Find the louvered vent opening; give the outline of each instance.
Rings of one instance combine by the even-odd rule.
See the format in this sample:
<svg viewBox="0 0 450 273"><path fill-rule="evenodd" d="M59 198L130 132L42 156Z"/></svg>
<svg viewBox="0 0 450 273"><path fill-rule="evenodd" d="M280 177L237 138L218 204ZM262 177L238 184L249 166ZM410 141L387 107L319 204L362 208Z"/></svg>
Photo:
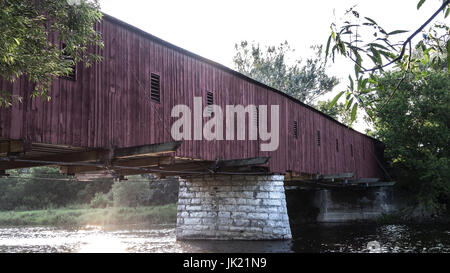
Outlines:
<svg viewBox="0 0 450 273"><path fill-rule="evenodd" d="M298 123L299 122L295 121L293 123L293 133L295 138L298 138Z"/></svg>
<svg viewBox="0 0 450 273"><path fill-rule="evenodd" d="M320 146L321 144L321 140L320 131L317 131L317 145Z"/></svg>
<svg viewBox="0 0 450 273"><path fill-rule="evenodd" d="M156 74L151 73L151 100L152 100L159 103L160 101L160 76Z"/></svg>
<svg viewBox="0 0 450 273"><path fill-rule="evenodd" d="M207 98L206 96L207 104L207 110L210 115L212 112L212 106L214 103L214 94L211 92L207 92Z"/></svg>
<svg viewBox="0 0 450 273"><path fill-rule="evenodd" d="M61 77L61 78L69 80L76 81L76 64L74 63L71 66L72 70L71 71L68 75L64 76ZM74 59L74 58L66 53L65 48L67 47L66 44L63 43L62 45L63 55L63 60L67 61L74 62Z"/></svg>
<svg viewBox="0 0 450 273"><path fill-rule="evenodd" d="M255 108L254 121L256 125L257 132L259 132L259 110L257 106Z"/></svg>

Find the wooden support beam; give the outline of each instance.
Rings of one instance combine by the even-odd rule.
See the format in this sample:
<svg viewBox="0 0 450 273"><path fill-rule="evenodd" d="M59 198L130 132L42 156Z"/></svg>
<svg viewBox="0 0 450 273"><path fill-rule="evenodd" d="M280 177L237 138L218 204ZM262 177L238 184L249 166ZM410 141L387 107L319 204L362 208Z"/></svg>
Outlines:
<svg viewBox="0 0 450 273"><path fill-rule="evenodd" d="M41 159L46 161L63 162L102 162L110 159L110 150L106 150L102 149L104 150L98 150L83 152L79 152L59 154L50 156L46 156L42 158L29 158L35 160Z"/></svg>
<svg viewBox="0 0 450 273"><path fill-rule="evenodd" d="M350 178L354 176L354 173L337 173L339 174L335 174L319 175L318 178L319 180L323 180L346 179Z"/></svg>
<svg viewBox="0 0 450 273"><path fill-rule="evenodd" d="M92 166L61 166L60 169L60 173L71 175L82 173L100 171L105 170L105 168L103 168Z"/></svg>
<svg viewBox="0 0 450 273"><path fill-rule="evenodd" d="M287 176L286 180L295 181L305 181L312 180L314 176L313 174L301 173L291 172L290 175Z"/></svg>
<svg viewBox="0 0 450 273"><path fill-rule="evenodd" d="M121 171L123 170L115 167L115 166L126 167L140 167L144 168L149 167L154 167L164 165L170 165L172 158L167 156L165 157L156 157L144 158L125 160L114 160L109 168L110 170ZM106 169L107 166L102 167L94 166L61 166L60 169L61 173L70 174L74 174L79 173L100 171ZM138 173L148 173L148 171L141 171Z"/></svg>
<svg viewBox="0 0 450 273"><path fill-rule="evenodd" d="M381 180L378 178L358 178L360 179L353 180L349 180L348 183L351 184L357 184L374 183L378 182Z"/></svg>
<svg viewBox="0 0 450 273"><path fill-rule="evenodd" d="M382 187L393 186L397 183L394 181L390 181L392 182L383 182L367 183L366 186L369 187Z"/></svg>
<svg viewBox="0 0 450 273"><path fill-rule="evenodd" d="M14 169L27 168L39 166L53 165L46 162L55 162L54 166L55 165L60 162L68 163L75 162L102 162L108 160L110 156L110 150L93 150L95 151L80 152L68 153L29 158L23 159L28 160L33 160L37 162L28 162L14 161L14 159L10 159L9 161L4 161L0 162L0 169ZM39 163L40 160L46 161L42 163Z"/></svg>
<svg viewBox="0 0 450 273"><path fill-rule="evenodd" d="M259 172L257 173L265 172L265 173L269 172L269 168L265 166L243 166L239 167L227 167L216 170L217 173L250 173Z"/></svg>
<svg viewBox="0 0 450 273"><path fill-rule="evenodd" d="M8 140L6 141L1 141L0 144L0 154L6 154L4 155L11 153L20 153L24 152L24 142L20 140Z"/></svg>
<svg viewBox="0 0 450 273"><path fill-rule="evenodd" d="M176 151L181 144L181 140L177 142L173 142L140 146L123 148L119 148L112 151L109 149L101 149L90 151L63 153L52 155L45 155L37 157L27 158L19 158L33 161L35 162L22 162L19 160L16 161L12 158L5 158L6 161L0 161L0 169L16 169L50 165L65 165L57 163L86 162L90 162L107 163L116 161L120 159L129 159L139 157L141 161L129 162L124 162L125 166L152 166L166 164L170 164L168 157L162 159L147 159L142 157L154 156L163 153ZM2 141L1 149L9 153L20 150L18 145L16 142L6 141L8 142ZM92 170L100 169L102 168L86 168ZM153 161L155 160L159 161L155 164ZM6 152L3 156L7 156ZM56 162L53 164L48 162ZM11 147L10 143L14 144ZM149 160L153 162L147 162ZM41 163L38 161L44 161Z"/></svg>
<svg viewBox="0 0 450 273"><path fill-rule="evenodd" d="M174 152L181 146L182 142L177 140L176 142L172 142L157 144L146 145L114 149L113 158L125 158L129 157L148 156L152 156L164 153Z"/></svg>
<svg viewBox="0 0 450 273"><path fill-rule="evenodd" d="M49 164L29 163L19 162L15 162L11 160L12 161L0 161L0 170L16 169L27 168L50 165Z"/></svg>
<svg viewBox="0 0 450 273"><path fill-rule="evenodd" d="M116 178L116 175L114 173L107 171L98 171L100 172L84 173L76 174L75 176L78 181L86 181L86 182L98 179L111 179Z"/></svg>
<svg viewBox="0 0 450 273"><path fill-rule="evenodd" d="M168 156L164 156L162 157L152 157L140 158L124 160L124 159L117 160L113 160L112 164L113 166L115 165L129 167L144 167L155 166L168 165L172 163L172 157Z"/></svg>
<svg viewBox="0 0 450 273"><path fill-rule="evenodd" d="M224 160L218 161L216 165L217 165L218 168L231 167L240 167L258 165L262 165L267 163L270 158L271 157L259 157L257 158L238 159L230 160Z"/></svg>
<svg viewBox="0 0 450 273"><path fill-rule="evenodd" d="M213 163L212 161L192 161L194 162L179 163L166 166L162 166L158 169L169 171L185 171L200 170L207 171L208 169Z"/></svg>

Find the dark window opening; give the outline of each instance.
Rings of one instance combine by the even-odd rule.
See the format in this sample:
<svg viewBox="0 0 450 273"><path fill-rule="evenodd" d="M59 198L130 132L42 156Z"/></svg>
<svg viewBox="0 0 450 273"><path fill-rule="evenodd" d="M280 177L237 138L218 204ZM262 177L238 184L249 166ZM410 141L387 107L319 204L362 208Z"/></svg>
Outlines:
<svg viewBox="0 0 450 273"><path fill-rule="evenodd" d="M317 145L320 146L321 144L321 139L320 132L318 129L317 134Z"/></svg>
<svg viewBox="0 0 450 273"><path fill-rule="evenodd" d="M365 146L363 144L363 159L365 159Z"/></svg>
<svg viewBox="0 0 450 273"><path fill-rule="evenodd" d="M353 146L351 143L350 147L351 151L351 157L353 157L354 156L353 151Z"/></svg>
<svg viewBox="0 0 450 273"><path fill-rule="evenodd" d="M151 73L151 100L160 103L160 76L156 74Z"/></svg>
<svg viewBox="0 0 450 273"><path fill-rule="evenodd" d="M74 81L76 81L76 62L75 64L74 59L72 55L67 54L66 50L65 50L67 46L65 45L67 44L63 43L62 46L63 55L62 56L64 61L72 62L71 63L71 73L70 71L68 75L61 76L63 77L60 78Z"/></svg>
<svg viewBox="0 0 450 273"><path fill-rule="evenodd" d="M298 138L298 125L297 121L294 121L293 126L293 133L295 138Z"/></svg>
<svg viewBox="0 0 450 273"><path fill-rule="evenodd" d="M339 143L337 138L336 141L336 152L339 152Z"/></svg>

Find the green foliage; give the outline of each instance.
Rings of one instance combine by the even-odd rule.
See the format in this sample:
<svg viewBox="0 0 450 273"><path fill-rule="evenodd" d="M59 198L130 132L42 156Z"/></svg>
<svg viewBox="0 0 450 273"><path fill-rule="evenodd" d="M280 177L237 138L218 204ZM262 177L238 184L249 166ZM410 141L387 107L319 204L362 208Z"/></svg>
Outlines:
<svg viewBox="0 0 450 273"><path fill-rule="evenodd" d="M407 190L413 195L414 207L422 207L426 210L433 213L445 208L442 204L448 203L450 199L450 153L448 144L450 139L450 76L444 71L428 74L419 80L415 79L414 75L409 74L399 85L397 79L402 72L386 73L380 80L384 86L391 87L378 91L378 101L375 105L376 112L374 110L376 136L386 145L385 154L391 165L392 172L401 187ZM397 90L393 95L389 90L398 84Z"/></svg>
<svg viewBox="0 0 450 273"><path fill-rule="evenodd" d="M257 44L250 44L246 41L242 41L239 45L235 45L236 52L233 60L236 70L256 80L286 93L308 104L312 104L315 99L324 94L332 90L338 82L337 78L328 76L325 72L325 64L322 57L322 46L316 46L312 47L316 52L316 57L307 59L305 64L300 60L296 60L292 65L288 64L287 58L287 54L292 52L287 42L282 43L278 47L272 46L263 49Z"/></svg>
<svg viewBox="0 0 450 273"><path fill-rule="evenodd" d="M334 102L334 103L329 100L325 101L318 101L316 108L320 111L326 114L344 124L348 126L351 126L351 118L350 114L347 110L346 112L346 107L344 103L338 103Z"/></svg>
<svg viewBox="0 0 450 273"><path fill-rule="evenodd" d="M148 205L150 201L149 198L151 193L148 181L142 180L144 181L129 181L115 182L112 186L112 191L114 203L114 206L119 207L132 207L143 206Z"/></svg>
<svg viewBox="0 0 450 273"><path fill-rule="evenodd" d="M404 73L397 78L398 85L407 77L407 73L413 74L416 80L434 71L449 71L450 29L445 23L434 23L428 30L424 30L435 18L446 18L450 11L450 0L445 0L434 14L415 31L409 34L406 40L396 38L409 31L401 30L386 31L387 29L381 26L372 18L364 17L353 7L348 10L343 23L331 23L331 33L328 40L325 52L326 58L331 57L334 63L336 54L342 56L354 63L354 75L349 75L349 82L346 92L345 102L348 110L351 114L351 122L355 120L358 109L364 109L368 115L370 122L373 116L374 106L373 97L377 97L377 92L389 88L380 81L386 68L393 68ZM425 0L420 0L417 5L418 10L424 4ZM413 38L422 38L413 46ZM393 94L398 87L395 85L390 87ZM337 101L343 93L339 93L333 101Z"/></svg>
<svg viewBox="0 0 450 273"><path fill-rule="evenodd" d="M425 29L435 18L447 18L450 10L450 1L445 0L432 16L402 42L395 38L406 32L402 30L387 31L371 18L363 17L352 7L347 13L349 17L342 25L332 24L325 54L333 59L338 54L352 61L355 65L354 76L350 75L347 90L341 93L329 104L340 105L336 102L345 94L346 110L351 113L351 121L357 117L355 107L364 109L375 130L372 134L386 144L385 154L391 168L391 172L399 186L410 193L413 209L411 215L428 215L448 209L450 194L450 170L448 144L450 137L449 127L450 113L450 79L449 75L450 29L445 23L436 23ZM372 33L372 37L361 37L360 33ZM421 0L417 5L418 10L427 1ZM417 44L412 43L413 38L417 38ZM386 72L387 67L392 69Z"/></svg>
<svg viewBox="0 0 450 273"><path fill-rule="evenodd" d="M127 182L115 182L111 179L98 179L88 182L77 181L73 178L59 173L59 169L52 167L38 167L36 168L12 170L8 171L11 177L5 178L0 178L0 211L5 210L20 210L51 209L70 206L88 206L92 208L104 208L112 206L121 207L125 206L129 207L170 204L177 201L178 179L168 179L160 180L148 175L146 176L129 176Z"/></svg>
<svg viewBox="0 0 450 273"><path fill-rule="evenodd" d="M90 202L90 207L93 208L105 208L111 206L113 203L111 199L112 195L108 195L102 192L97 192Z"/></svg>
<svg viewBox="0 0 450 273"><path fill-rule="evenodd" d="M85 203L90 201L96 192L108 192L112 186L112 181L79 182L64 175L60 174L58 168L48 167L39 167L35 168L10 171L11 178L0 178L0 210L33 209L51 208L65 206L75 203Z"/></svg>
<svg viewBox="0 0 450 273"><path fill-rule="evenodd" d="M2 0L0 4L0 24L2 28L0 35L0 77L12 81L23 75L36 85L32 97L40 96L45 99L50 99L48 93L53 78L67 75L71 73L73 65L78 62L84 62L87 66L101 59L99 55L93 54L91 48L104 46L99 33L94 30L95 23L100 21L102 16L97 0L82 0L78 1L68 0L44 0L34 1L12 0ZM0 90L0 107L9 106L13 103L22 99L11 94L11 90ZM62 42L66 45L63 51Z"/></svg>

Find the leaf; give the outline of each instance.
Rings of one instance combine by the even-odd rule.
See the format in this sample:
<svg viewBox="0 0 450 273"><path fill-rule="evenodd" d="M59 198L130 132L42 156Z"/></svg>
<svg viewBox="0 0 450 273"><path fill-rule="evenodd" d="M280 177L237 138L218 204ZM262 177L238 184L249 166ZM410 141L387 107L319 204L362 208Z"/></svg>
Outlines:
<svg viewBox="0 0 450 273"><path fill-rule="evenodd" d="M353 92L354 89L354 82L350 75L349 74L350 87Z"/></svg>
<svg viewBox="0 0 450 273"><path fill-rule="evenodd" d="M450 75L450 40L448 40L447 43L446 48L447 46L447 57L448 71L447 71Z"/></svg>
<svg viewBox="0 0 450 273"><path fill-rule="evenodd" d="M393 31L387 34L388 35L393 35L402 33L409 32L406 30L397 30Z"/></svg>
<svg viewBox="0 0 450 273"><path fill-rule="evenodd" d="M356 116L358 105L358 103L355 103L352 109L351 114L351 123L352 123L356 120Z"/></svg>
<svg viewBox="0 0 450 273"><path fill-rule="evenodd" d="M346 110L348 110L351 106L353 103L354 98L351 98L348 102L347 100L346 106Z"/></svg>
<svg viewBox="0 0 450 273"><path fill-rule="evenodd" d="M420 0L417 5L417 10L420 9L420 8L423 4L425 1L426 0Z"/></svg>
<svg viewBox="0 0 450 273"><path fill-rule="evenodd" d="M377 23L372 19L368 17L365 17L365 19L372 23L372 24L377 25Z"/></svg>
<svg viewBox="0 0 450 273"><path fill-rule="evenodd" d="M325 58L326 60L329 53L329 49L332 36L330 35L328 39L325 53Z"/></svg>
<svg viewBox="0 0 450 273"><path fill-rule="evenodd" d="M380 66L382 65L382 61L381 56L378 50L377 50L373 47L371 45L370 49L373 54L373 56L369 55L368 55L372 60L376 64Z"/></svg>
<svg viewBox="0 0 450 273"><path fill-rule="evenodd" d="M358 77L360 72L361 72L360 66L357 62L354 66L355 74L356 77Z"/></svg>
<svg viewBox="0 0 450 273"><path fill-rule="evenodd" d="M334 105L344 93L344 91L342 91L338 93L331 102L329 106L329 109L331 109Z"/></svg>
<svg viewBox="0 0 450 273"><path fill-rule="evenodd" d="M443 18L447 18L450 13L450 8L447 8L446 12L445 13L445 17Z"/></svg>
<svg viewBox="0 0 450 273"><path fill-rule="evenodd" d="M368 45L375 47L378 47L386 50L388 51L390 50L386 47L380 44L376 43L369 43Z"/></svg>
<svg viewBox="0 0 450 273"><path fill-rule="evenodd" d="M338 45L339 45L339 50L340 48L341 53L345 58L346 56L346 50L344 42L341 41Z"/></svg>

